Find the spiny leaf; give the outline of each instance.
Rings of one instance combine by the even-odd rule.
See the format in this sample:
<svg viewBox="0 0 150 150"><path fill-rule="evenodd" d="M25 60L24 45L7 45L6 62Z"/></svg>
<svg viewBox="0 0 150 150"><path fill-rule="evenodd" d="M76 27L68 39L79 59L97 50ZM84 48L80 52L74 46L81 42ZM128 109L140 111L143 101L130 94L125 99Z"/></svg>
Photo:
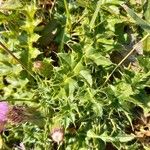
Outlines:
<svg viewBox="0 0 150 150"><path fill-rule="evenodd" d="M91 87L93 83L91 74L90 73L88 70L84 70L80 71L80 73L82 76Z"/></svg>
<svg viewBox="0 0 150 150"><path fill-rule="evenodd" d="M100 0L97 2L97 6L95 11L92 17L90 24L90 28L92 29L94 27L95 21L97 17L101 4L101 0Z"/></svg>
<svg viewBox="0 0 150 150"><path fill-rule="evenodd" d="M106 134L106 132L102 133L104 134L99 135L95 134L92 130L90 130L87 132L87 136L91 138L99 138L106 142L118 141L118 140L123 143L126 142L128 142L134 139L136 137L133 135L121 135L121 134L115 137L116 136L113 137Z"/></svg>
<svg viewBox="0 0 150 150"><path fill-rule="evenodd" d="M89 58L93 60L98 66L100 65L104 66L108 66L112 64L110 60L107 58L103 56L99 53L95 53L95 54L89 56Z"/></svg>

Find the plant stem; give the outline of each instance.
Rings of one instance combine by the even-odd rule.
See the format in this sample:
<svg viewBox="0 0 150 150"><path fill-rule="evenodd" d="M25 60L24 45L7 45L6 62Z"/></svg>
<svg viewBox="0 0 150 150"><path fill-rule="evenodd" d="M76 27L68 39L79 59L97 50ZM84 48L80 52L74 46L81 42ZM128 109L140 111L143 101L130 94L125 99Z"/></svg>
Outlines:
<svg viewBox="0 0 150 150"><path fill-rule="evenodd" d="M135 44L132 50L121 60L113 70L106 79L102 86L103 87L108 81L113 74L120 65L130 56L139 45L139 43L144 41L150 34L148 33L147 35L142 38L139 42Z"/></svg>
<svg viewBox="0 0 150 150"><path fill-rule="evenodd" d="M0 45L2 46L3 50L7 52L9 54L20 64L21 64L22 67L35 79L34 75L33 75L29 69L17 58L6 46L0 41Z"/></svg>

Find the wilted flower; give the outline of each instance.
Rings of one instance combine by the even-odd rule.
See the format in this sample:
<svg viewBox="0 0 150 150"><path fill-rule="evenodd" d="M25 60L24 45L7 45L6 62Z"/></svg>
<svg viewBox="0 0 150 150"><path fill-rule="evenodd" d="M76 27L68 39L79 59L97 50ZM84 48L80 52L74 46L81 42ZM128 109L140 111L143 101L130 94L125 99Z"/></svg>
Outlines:
<svg viewBox="0 0 150 150"><path fill-rule="evenodd" d="M4 129L6 123L10 123L15 124L23 123L30 120L30 121L34 120L34 114L31 112L26 108L22 106L11 106L6 102L2 101L1 103L0 101L0 131L1 133Z"/></svg>
<svg viewBox="0 0 150 150"><path fill-rule="evenodd" d="M24 107L20 106L13 106L10 110L8 116L9 121L13 123L21 123L25 121L26 121L27 117L26 115L26 111Z"/></svg>
<svg viewBox="0 0 150 150"><path fill-rule="evenodd" d="M3 130L4 131L5 126L6 122L0 122L0 134Z"/></svg>
<svg viewBox="0 0 150 150"><path fill-rule="evenodd" d="M61 128L54 128L51 133L51 137L53 141L59 144L59 143L63 141L64 137L64 130Z"/></svg>
<svg viewBox="0 0 150 150"><path fill-rule="evenodd" d="M9 106L7 102L2 101L1 103L0 101L0 132L3 131L3 130L8 118L7 119L7 115L9 111Z"/></svg>

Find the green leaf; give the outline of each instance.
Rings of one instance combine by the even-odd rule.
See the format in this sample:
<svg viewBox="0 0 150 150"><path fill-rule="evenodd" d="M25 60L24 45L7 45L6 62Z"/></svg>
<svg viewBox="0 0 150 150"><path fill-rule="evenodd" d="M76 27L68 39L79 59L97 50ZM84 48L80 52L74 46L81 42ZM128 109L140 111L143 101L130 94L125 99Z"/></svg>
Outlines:
<svg viewBox="0 0 150 150"><path fill-rule="evenodd" d="M69 98L72 99L74 98L74 94L73 96L75 90L77 86L77 84L76 80L72 79L73 78L69 78L65 80L65 82L68 86L69 90Z"/></svg>
<svg viewBox="0 0 150 150"><path fill-rule="evenodd" d="M86 58L90 59L91 60L99 66L100 65L104 66L105 67L111 65L112 63L108 57L107 59L104 55L103 57L100 52L92 47L93 46L87 45L85 48L85 52Z"/></svg>
<svg viewBox="0 0 150 150"><path fill-rule="evenodd" d="M134 139L136 137L133 135L121 135L123 136L119 136L117 137L119 141L123 143L128 142Z"/></svg>
<svg viewBox="0 0 150 150"><path fill-rule="evenodd" d="M99 9L100 11L101 4L101 0L99 0L97 3L96 8L91 20L90 25L91 30L94 26L95 22L95 21L98 15Z"/></svg>
<svg viewBox="0 0 150 150"><path fill-rule="evenodd" d="M18 9L22 7L22 5L19 0L8 0L7 2L6 0L4 4L0 4L0 10L11 10Z"/></svg>
<svg viewBox="0 0 150 150"><path fill-rule="evenodd" d="M69 54L65 53L58 53L58 55L62 63L66 64L67 66L71 67L71 58Z"/></svg>
<svg viewBox="0 0 150 150"><path fill-rule="evenodd" d="M146 21L148 21L150 24L150 0L148 0L145 2L145 5L148 5L142 9L144 9L144 14ZM146 10L145 11L145 9L146 9Z"/></svg>
<svg viewBox="0 0 150 150"><path fill-rule="evenodd" d="M89 58L95 62L98 66L101 65L105 67L106 66L108 66L112 64L112 62L110 61L111 60L103 56L99 53L95 53L95 54L89 56Z"/></svg>
<svg viewBox="0 0 150 150"><path fill-rule="evenodd" d="M147 22L139 17L134 11L124 4L122 5L123 7L127 12L128 14L129 12L129 14L135 21L137 25L141 26L141 28L143 28L146 32L150 33L150 23Z"/></svg>
<svg viewBox="0 0 150 150"><path fill-rule="evenodd" d="M36 48L32 48L32 51L30 51L31 58L35 58L40 54L42 53Z"/></svg>
<svg viewBox="0 0 150 150"><path fill-rule="evenodd" d="M89 130L87 133L87 137L92 138L100 138L100 136L95 134L92 130Z"/></svg>
<svg viewBox="0 0 150 150"><path fill-rule="evenodd" d="M102 105L98 103L94 103L92 109L93 107L93 110L98 117L102 117L103 113Z"/></svg>
<svg viewBox="0 0 150 150"><path fill-rule="evenodd" d="M118 98L125 99L127 99L133 94L135 93L133 91L131 85L123 82L121 82L117 85L116 85L115 89L116 87L116 93Z"/></svg>
<svg viewBox="0 0 150 150"><path fill-rule="evenodd" d="M81 60L75 65L73 70L76 75L77 75L81 72L80 71L84 69L84 67L82 63L82 60Z"/></svg>
<svg viewBox="0 0 150 150"><path fill-rule="evenodd" d="M107 134L105 131L103 134L99 135L95 134L92 130L90 130L87 132L87 136L91 138L99 138L106 142L110 142L117 141L119 140L121 143L128 142L134 139L136 137L133 135L126 135L128 134L124 135L119 135L112 137L107 135Z"/></svg>
<svg viewBox="0 0 150 150"><path fill-rule="evenodd" d="M121 0L106 0L101 2L103 3L101 4L105 4L116 5L122 4L124 2Z"/></svg>
<svg viewBox="0 0 150 150"><path fill-rule="evenodd" d="M69 114L69 118L73 124L74 122L75 124L75 114L71 112Z"/></svg>
<svg viewBox="0 0 150 150"><path fill-rule="evenodd" d="M87 133L87 137L94 138L99 138L106 142L114 141L114 137L113 139L112 137L107 135L105 131L103 134L99 135L95 134L92 130L89 130Z"/></svg>
<svg viewBox="0 0 150 150"><path fill-rule="evenodd" d="M144 51L150 53L150 35L143 43L143 47Z"/></svg>
<svg viewBox="0 0 150 150"><path fill-rule="evenodd" d="M83 0L77 0L78 5L82 7L86 7L92 9L94 6L95 8L96 2L95 1Z"/></svg>
<svg viewBox="0 0 150 150"><path fill-rule="evenodd" d="M66 99L67 99L67 97L66 92L64 88L60 88L59 91L59 92L56 96L55 98Z"/></svg>
<svg viewBox="0 0 150 150"><path fill-rule="evenodd" d="M40 36L38 34L32 33L31 37L29 39L29 43L31 43L36 42L39 38Z"/></svg>
<svg viewBox="0 0 150 150"><path fill-rule="evenodd" d="M90 73L88 70L84 70L80 71L80 73L82 76L91 87L93 83L91 74Z"/></svg>

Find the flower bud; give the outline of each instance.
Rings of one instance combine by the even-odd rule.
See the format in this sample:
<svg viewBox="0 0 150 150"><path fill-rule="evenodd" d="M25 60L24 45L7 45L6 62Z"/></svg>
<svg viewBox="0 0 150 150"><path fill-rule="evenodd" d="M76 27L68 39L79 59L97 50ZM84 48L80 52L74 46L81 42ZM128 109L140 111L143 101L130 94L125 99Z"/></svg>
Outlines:
<svg viewBox="0 0 150 150"><path fill-rule="evenodd" d="M35 61L33 65L33 67L35 70L36 71L40 70L42 67L43 66L42 61Z"/></svg>
<svg viewBox="0 0 150 150"><path fill-rule="evenodd" d="M52 74L53 70L53 66L52 66L51 62L49 62L45 60L41 61L35 61L33 65L33 71L34 71L40 75L44 77L50 78Z"/></svg>

